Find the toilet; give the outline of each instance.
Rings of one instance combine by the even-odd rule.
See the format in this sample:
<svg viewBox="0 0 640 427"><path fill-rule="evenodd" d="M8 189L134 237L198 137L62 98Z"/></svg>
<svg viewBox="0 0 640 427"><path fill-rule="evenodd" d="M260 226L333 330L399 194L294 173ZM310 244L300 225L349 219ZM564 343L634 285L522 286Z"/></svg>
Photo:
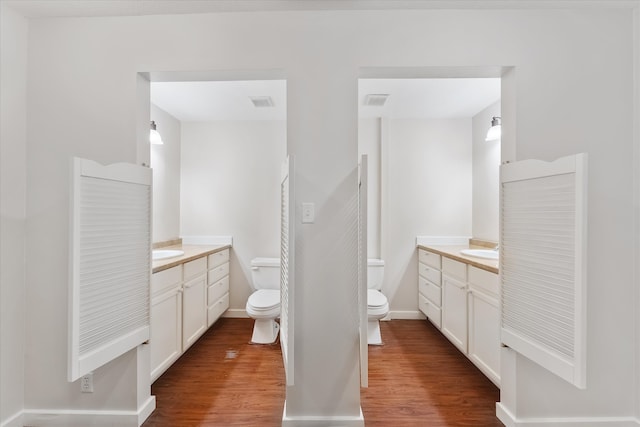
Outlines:
<svg viewBox="0 0 640 427"><path fill-rule="evenodd" d="M255 290L249 297L246 304L246 311L249 316L255 320L251 342L259 344L270 344L275 342L278 336L279 328L279 324L275 321L280 315L280 258L256 258L251 261L252 284Z"/></svg>
<svg viewBox="0 0 640 427"><path fill-rule="evenodd" d="M384 273L384 261L377 259L368 259L367 279L368 291L367 297L368 333L368 344L375 345L382 345L379 320L387 316L389 312L389 306L387 298L382 294L381 290Z"/></svg>

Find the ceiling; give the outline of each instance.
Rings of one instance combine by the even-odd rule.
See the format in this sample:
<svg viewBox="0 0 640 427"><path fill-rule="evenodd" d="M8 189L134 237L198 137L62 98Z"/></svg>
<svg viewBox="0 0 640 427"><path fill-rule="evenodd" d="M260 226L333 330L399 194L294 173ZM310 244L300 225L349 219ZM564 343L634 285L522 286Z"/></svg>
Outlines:
<svg viewBox="0 0 640 427"><path fill-rule="evenodd" d="M590 7L600 4L610 7L628 7L633 4L633 0L603 0L597 1L563 0L414 0L266 0L96 0L1 0L4 4L8 5L21 14L30 18L55 17L139 16L146 15L189 14L225 12L315 10L380 10L403 9L491 9L500 8L512 9L541 8Z"/></svg>
<svg viewBox="0 0 640 427"><path fill-rule="evenodd" d="M254 81L203 81L171 82L151 82L151 102L177 119L184 122L201 122L223 120L286 120L286 80L256 80ZM249 97L253 96L270 96L273 101L273 107L255 107Z"/></svg>
<svg viewBox="0 0 640 427"><path fill-rule="evenodd" d="M434 78L430 79L359 79L359 118L383 117L388 118L463 118L471 117L500 99L500 78ZM151 82L151 102L179 120L186 122L195 122L225 120L286 120L286 80L257 80L251 81ZM367 94L390 94L384 106L376 107L363 105ZM271 96L274 107L255 107L251 101L251 96Z"/></svg>
<svg viewBox="0 0 640 427"><path fill-rule="evenodd" d="M427 79L359 79L359 117L364 118L380 117L391 118L465 118L473 116L488 106L498 101L501 95L499 78L431 78ZM367 94L389 94L386 103L381 107L365 106L365 98Z"/></svg>

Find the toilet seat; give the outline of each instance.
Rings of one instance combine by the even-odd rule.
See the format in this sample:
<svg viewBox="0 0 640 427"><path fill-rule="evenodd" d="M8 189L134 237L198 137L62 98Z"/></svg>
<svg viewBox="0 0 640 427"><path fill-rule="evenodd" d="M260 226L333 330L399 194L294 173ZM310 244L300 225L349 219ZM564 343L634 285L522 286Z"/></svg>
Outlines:
<svg viewBox="0 0 640 427"><path fill-rule="evenodd" d="M367 298L367 303L368 307L381 307L388 303L387 298L380 292L376 290L372 289L368 289Z"/></svg>
<svg viewBox="0 0 640 427"><path fill-rule="evenodd" d="M246 307L246 311L249 316L255 319L274 319L280 316L280 294L279 290L264 289L260 289L251 294L247 301Z"/></svg>
<svg viewBox="0 0 640 427"><path fill-rule="evenodd" d="M388 301L385 295L378 291L373 289L368 289L367 298L367 314L369 320L378 320L385 317L389 312L389 308Z"/></svg>
<svg viewBox="0 0 640 427"><path fill-rule="evenodd" d="M247 305L251 305L253 309L258 311L269 310L280 306L280 290L260 289L251 294L247 301Z"/></svg>

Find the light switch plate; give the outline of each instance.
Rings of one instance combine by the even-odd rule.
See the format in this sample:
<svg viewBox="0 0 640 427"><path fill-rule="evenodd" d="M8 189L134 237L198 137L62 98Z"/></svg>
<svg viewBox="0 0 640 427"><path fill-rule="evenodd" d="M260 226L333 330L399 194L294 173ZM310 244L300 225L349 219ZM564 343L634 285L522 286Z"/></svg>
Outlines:
<svg viewBox="0 0 640 427"><path fill-rule="evenodd" d="M315 219L315 205L314 203L310 203L306 202L308 203L302 203L302 223L314 223Z"/></svg>

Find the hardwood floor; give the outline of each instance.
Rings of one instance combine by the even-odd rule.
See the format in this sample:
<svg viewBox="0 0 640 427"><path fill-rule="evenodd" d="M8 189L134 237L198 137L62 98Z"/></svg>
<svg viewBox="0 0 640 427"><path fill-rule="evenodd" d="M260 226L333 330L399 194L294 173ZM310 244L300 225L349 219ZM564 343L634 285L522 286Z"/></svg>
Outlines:
<svg viewBox="0 0 640 427"><path fill-rule="evenodd" d="M427 321L394 320L381 323L384 346L369 346L369 388L362 389L361 404L367 427L410 426L471 426L482 427L503 426L495 416L495 403L499 398L499 390L482 374ZM285 395L284 374L279 344L266 346L248 344L253 324L252 319L230 319L222 318L162 376L152 385L152 393L157 399L157 408L142 427L207 426L280 426Z"/></svg>
<svg viewBox="0 0 640 427"><path fill-rule="evenodd" d="M427 426L431 427L460 426L489 427L503 425L495 416L495 404L499 399L499 389L489 380L432 325L428 321L406 320L395 320L388 322L380 322L384 346L369 346L369 387L361 392L361 405L367 427L400 426Z"/></svg>

